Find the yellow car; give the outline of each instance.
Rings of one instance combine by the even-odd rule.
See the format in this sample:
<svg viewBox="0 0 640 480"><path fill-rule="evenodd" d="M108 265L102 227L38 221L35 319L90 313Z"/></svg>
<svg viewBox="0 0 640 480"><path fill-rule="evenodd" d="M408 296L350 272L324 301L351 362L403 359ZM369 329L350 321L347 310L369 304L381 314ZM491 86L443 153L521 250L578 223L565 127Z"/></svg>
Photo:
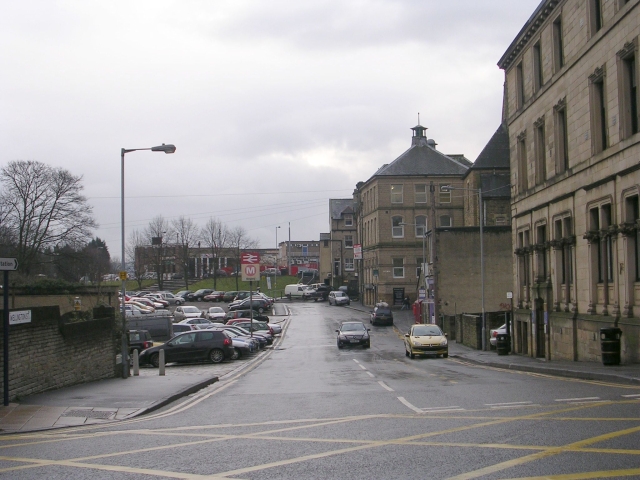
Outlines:
<svg viewBox="0 0 640 480"><path fill-rule="evenodd" d="M440 355L444 358L448 358L448 342L445 334L437 325L429 324L417 324L411 326L410 332L405 335L404 343L405 345L405 355L413 359L417 355Z"/></svg>

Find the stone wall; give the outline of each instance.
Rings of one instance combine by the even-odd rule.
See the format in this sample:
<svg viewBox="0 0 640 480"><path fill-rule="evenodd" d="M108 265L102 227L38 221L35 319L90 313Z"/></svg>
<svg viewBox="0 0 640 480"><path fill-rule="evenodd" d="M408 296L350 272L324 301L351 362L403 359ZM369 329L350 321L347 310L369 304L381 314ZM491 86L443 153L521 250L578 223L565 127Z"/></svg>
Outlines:
<svg viewBox="0 0 640 480"><path fill-rule="evenodd" d="M9 396L11 400L45 391L106 378L113 378L116 374L115 356L118 352L119 338L113 314L109 317L71 323L62 320L59 306L29 308L33 320L29 323L11 325L9 332ZM4 369L3 355L0 355L0 370ZM0 388L4 393L4 380L0 377ZM0 324L0 335L4 335L3 326Z"/></svg>
<svg viewBox="0 0 640 480"><path fill-rule="evenodd" d="M69 312L74 311L74 298L79 297L82 305L81 310L88 311L100 305L106 305L117 308L119 304L117 287L103 287L99 289L96 287L86 287L81 291L76 293L49 295L38 294L34 295L22 294L19 290L15 291L10 291L9 300L9 309L22 309L34 307L42 307L54 305L59 306L61 316Z"/></svg>

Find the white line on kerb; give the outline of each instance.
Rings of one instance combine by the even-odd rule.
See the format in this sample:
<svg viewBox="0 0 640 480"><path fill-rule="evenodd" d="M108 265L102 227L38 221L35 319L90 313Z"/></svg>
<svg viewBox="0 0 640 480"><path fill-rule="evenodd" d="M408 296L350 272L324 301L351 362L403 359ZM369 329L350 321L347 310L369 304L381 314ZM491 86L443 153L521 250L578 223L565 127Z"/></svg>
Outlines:
<svg viewBox="0 0 640 480"><path fill-rule="evenodd" d="M375 375L368 371L366 373L371 377L375 377Z"/></svg>
<svg viewBox="0 0 640 480"><path fill-rule="evenodd" d="M500 406L519 405L530 404L533 402L529 401L524 401L520 402L515 402L499 403L485 404L485 406Z"/></svg>
<svg viewBox="0 0 640 480"><path fill-rule="evenodd" d="M560 399L556 399L553 401L560 402L581 401L592 400L600 400L600 397L586 397L582 398L578 398Z"/></svg>
<svg viewBox="0 0 640 480"><path fill-rule="evenodd" d="M384 381L378 381L379 384L384 388L389 391L393 392L394 390L383 382Z"/></svg>
<svg viewBox="0 0 640 480"><path fill-rule="evenodd" d="M412 410L417 413L423 413L422 409L420 409L416 407L409 402L403 397L397 397L399 401Z"/></svg>
<svg viewBox="0 0 640 480"><path fill-rule="evenodd" d="M640 397L640 394L629 394L627 395L621 395L622 397L627 398L633 398Z"/></svg>

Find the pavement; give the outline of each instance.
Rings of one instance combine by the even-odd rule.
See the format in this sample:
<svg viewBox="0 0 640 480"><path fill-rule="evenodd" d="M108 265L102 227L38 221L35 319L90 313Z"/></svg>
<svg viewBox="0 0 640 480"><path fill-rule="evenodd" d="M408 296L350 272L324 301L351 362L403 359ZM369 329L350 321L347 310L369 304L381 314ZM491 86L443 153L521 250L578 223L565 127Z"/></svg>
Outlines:
<svg viewBox="0 0 640 480"><path fill-rule="evenodd" d="M265 350L249 358L220 364L174 365L166 367L166 376L159 376L156 368L140 368L140 376L133 376L126 379L114 378L53 390L21 399L5 407L0 407L0 433L30 432L72 426L120 421L154 411L178 399L189 395L227 376L231 376L267 354ZM472 349L454 341L449 343L449 356L477 365L603 382L640 385L640 364L608 366L593 362L550 361L519 355L498 355L496 351L483 351ZM395 329L404 334L414 321L411 311L394 310ZM281 315L280 319L271 321L282 322L286 326L289 312L285 302L277 303L275 315ZM370 308L354 303L347 307L368 315ZM282 340L276 340L275 346Z"/></svg>

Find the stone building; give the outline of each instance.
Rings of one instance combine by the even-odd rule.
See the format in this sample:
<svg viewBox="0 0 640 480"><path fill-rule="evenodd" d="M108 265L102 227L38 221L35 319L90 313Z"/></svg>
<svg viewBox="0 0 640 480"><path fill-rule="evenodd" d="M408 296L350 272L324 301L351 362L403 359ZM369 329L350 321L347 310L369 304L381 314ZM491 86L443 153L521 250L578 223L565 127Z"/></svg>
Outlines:
<svg viewBox="0 0 640 480"><path fill-rule="evenodd" d="M279 243L279 251L278 255L285 267L288 268L291 275L296 275L301 272L308 271L318 272L320 257L320 244L318 240L308 241L284 241Z"/></svg>
<svg viewBox="0 0 640 480"><path fill-rule="evenodd" d="M511 146L512 230L514 247L515 347L517 352L547 359L600 361L600 328L616 326L622 330L622 362L640 362L640 266L639 245L640 121L638 105L638 46L640 31L640 6L636 0L543 0L497 63L505 72L506 115Z"/></svg>
<svg viewBox="0 0 640 480"><path fill-rule="evenodd" d="M358 244L357 221L355 209L355 199L329 199L330 229L329 235L321 234L321 279L328 281L336 289L341 286L347 286L349 291L355 293L359 292L358 281L358 273L356 263L354 259L354 245ZM329 257L324 259L323 254ZM329 269L325 270L328 265Z"/></svg>
<svg viewBox="0 0 640 480"><path fill-rule="evenodd" d="M451 227L464 224L464 203L452 201L453 193L445 187L460 183L471 164L463 155L446 155L437 150L435 140L426 138L425 127L418 125L413 130L412 146L391 163L383 166L366 181L358 183L354 195L356 200L359 237L363 252L362 269L362 280L363 304L372 305L381 300L398 306L407 295L412 302L416 299L420 270L425 254L425 234L432 224L436 227Z"/></svg>

